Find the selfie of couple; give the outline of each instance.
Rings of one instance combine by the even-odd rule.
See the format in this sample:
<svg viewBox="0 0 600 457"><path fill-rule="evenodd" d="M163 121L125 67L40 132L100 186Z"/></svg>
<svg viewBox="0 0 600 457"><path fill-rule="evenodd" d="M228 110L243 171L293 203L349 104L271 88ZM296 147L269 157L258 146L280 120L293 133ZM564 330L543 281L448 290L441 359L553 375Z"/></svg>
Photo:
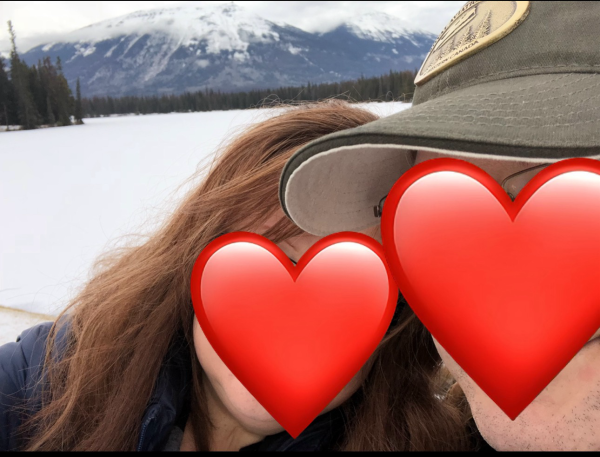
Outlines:
<svg viewBox="0 0 600 457"><path fill-rule="evenodd" d="M400 292L391 326L364 366L298 438L291 437L230 371L210 344L195 315L190 292L190 280L195 261L204 248L221 235L239 231L258 233L273 242L295 263L310 247L326 236L343 231L359 232L381 243L381 212L392 186L412 167L437 158L461 159L483 169L514 199L527 183L547 166L568 158L600 158L600 2L478 1L465 4L437 39L417 75L412 108L384 118L347 102L334 100L292 106L244 130L226 144L203 182L191 190L146 242L103 255L91 279L54 322L43 323L22 332L17 341L0 346L0 450L62 451L367 451L600 450L600 434L595 431L600 418L600 371L593 361L600 357L600 346L594 336L526 408L513 421L458 364L424 326Z"/></svg>

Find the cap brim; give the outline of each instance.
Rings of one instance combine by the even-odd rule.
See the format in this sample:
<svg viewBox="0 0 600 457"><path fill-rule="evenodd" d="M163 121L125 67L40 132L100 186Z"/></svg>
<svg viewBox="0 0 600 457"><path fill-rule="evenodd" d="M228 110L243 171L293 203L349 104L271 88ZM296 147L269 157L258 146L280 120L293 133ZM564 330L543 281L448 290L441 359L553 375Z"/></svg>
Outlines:
<svg viewBox="0 0 600 457"><path fill-rule="evenodd" d="M280 199L285 212L301 229L317 235L326 235L342 231L360 231L380 222L372 210L389 191L395 182L412 164L413 151L420 150L440 152L448 156L466 159L473 157L536 163L557 161L573 157L600 158L600 74L586 73L569 73L525 76L480 84L452 92L393 115L359 127L324 136L297 151L284 167L280 183Z"/></svg>

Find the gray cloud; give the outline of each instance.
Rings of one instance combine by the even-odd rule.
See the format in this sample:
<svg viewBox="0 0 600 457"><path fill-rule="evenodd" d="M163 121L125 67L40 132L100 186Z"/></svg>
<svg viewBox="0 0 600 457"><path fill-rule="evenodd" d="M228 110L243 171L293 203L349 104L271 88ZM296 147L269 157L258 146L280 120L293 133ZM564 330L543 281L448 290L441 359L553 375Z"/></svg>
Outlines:
<svg viewBox="0 0 600 457"><path fill-rule="evenodd" d="M239 3L246 9L274 22L284 22L311 32L325 32L351 18L369 11L382 11L397 17L408 25L438 34L465 2L459 1L280 1L245 1ZM59 1L37 2L12 2L0 1L0 51L7 51L10 47L6 22L12 20L17 32L17 48L22 52L36 45L53 41L65 33L103 20L141 10L189 4L200 5L205 4L228 3L223 1L186 2L176 1L147 1L143 2L131 1Z"/></svg>

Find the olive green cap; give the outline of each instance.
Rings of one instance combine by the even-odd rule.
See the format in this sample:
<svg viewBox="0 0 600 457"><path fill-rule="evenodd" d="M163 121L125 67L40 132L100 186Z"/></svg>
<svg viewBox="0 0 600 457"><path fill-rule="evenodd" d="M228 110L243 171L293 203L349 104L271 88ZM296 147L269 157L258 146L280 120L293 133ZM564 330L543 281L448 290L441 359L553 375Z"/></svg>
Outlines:
<svg viewBox="0 0 600 457"><path fill-rule="evenodd" d="M313 234L324 235L348 230L359 231L379 223L373 210L397 180L412 164L417 150L438 152L459 158L479 157L537 163L553 162L572 157L600 157L600 2L560 2L474 1L466 4L439 37L417 75L413 106L399 113L362 126L328 135L314 141L297 151L284 167L280 183L280 198L284 211L299 227Z"/></svg>

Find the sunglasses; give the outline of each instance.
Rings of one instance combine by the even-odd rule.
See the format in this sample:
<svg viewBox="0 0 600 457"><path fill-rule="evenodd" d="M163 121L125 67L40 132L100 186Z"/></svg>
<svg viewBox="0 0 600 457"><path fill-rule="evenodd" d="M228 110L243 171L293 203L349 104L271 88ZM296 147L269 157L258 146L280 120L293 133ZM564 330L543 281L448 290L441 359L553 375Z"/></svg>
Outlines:
<svg viewBox="0 0 600 457"><path fill-rule="evenodd" d="M551 164L541 164L518 172L511 175L504 179L501 186L507 193L513 201L514 201L519 192L523 189L528 182L544 168L548 167Z"/></svg>
<svg viewBox="0 0 600 457"><path fill-rule="evenodd" d="M502 181L501 186L508 195L514 201L519 192L523 189L528 182L543 169L549 166L551 164L547 163L546 164L542 164L511 174ZM383 205L387 197L387 195L380 200L378 205L374 206L374 216L380 219L383 211Z"/></svg>

